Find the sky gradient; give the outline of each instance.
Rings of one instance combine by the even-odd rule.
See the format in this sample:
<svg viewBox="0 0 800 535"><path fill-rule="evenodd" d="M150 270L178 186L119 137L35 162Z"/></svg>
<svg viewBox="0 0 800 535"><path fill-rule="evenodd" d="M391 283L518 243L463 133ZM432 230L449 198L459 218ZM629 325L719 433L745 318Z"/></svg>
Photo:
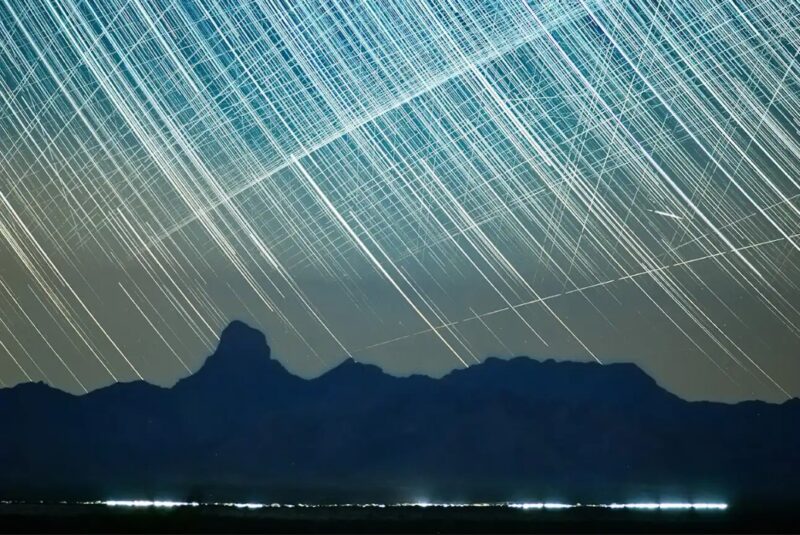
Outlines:
<svg viewBox="0 0 800 535"><path fill-rule="evenodd" d="M75 393L137 377L168 385L198 367L229 320L242 319L266 332L276 357L300 375L313 376L346 358L375 363L391 372L440 374L499 354L637 363L669 390L690 399L783 399L800 394L800 202L800 8L796 2L719 0L415 1L156 1L0 0L0 379L5 386L38 379Z"/></svg>

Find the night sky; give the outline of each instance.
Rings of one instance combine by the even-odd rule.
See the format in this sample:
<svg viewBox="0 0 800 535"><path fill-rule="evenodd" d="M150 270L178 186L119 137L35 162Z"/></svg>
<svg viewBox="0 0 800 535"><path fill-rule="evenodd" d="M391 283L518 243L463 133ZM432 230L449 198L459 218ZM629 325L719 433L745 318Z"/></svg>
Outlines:
<svg viewBox="0 0 800 535"><path fill-rule="evenodd" d="M41 380L75 393L138 377L167 386L199 367L229 320L240 319L265 331L276 356L292 372L313 377L346 358L378 364L390 373L439 375L495 355L637 363L666 388L689 399L783 399L800 394L800 91L800 6L786 0L592 0L288 1L0 0L0 379L4 385Z"/></svg>

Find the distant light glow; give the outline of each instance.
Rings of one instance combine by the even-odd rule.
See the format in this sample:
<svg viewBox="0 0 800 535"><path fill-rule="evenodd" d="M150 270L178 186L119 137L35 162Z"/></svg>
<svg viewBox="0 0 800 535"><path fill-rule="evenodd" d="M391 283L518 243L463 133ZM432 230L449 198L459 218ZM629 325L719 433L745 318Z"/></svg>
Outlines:
<svg viewBox="0 0 800 535"><path fill-rule="evenodd" d="M268 507L268 504L254 503L226 503L222 506L238 508L241 509L258 509ZM276 504L271 504L269 506L273 506Z"/></svg>
<svg viewBox="0 0 800 535"><path fill-rule="evenodd" d="M549 502L547 503L540 502L536 502L530 503L525 502L523 503L510 503L506 506L513 508L525 509L523 510L532 509L562 509L581 506L578 504L569 504Z"/></svg>
<svg viewBox="0 0 800 535"><path fill-rule="evenodd" d="M110 500L101 502L99 502L105 505L115 507L150 507L163 508L186 507L196 507L202 504L198 502L186 502L166 500Z"/></svg>
<svg viewBox="0 0 800 535"><path fill-rule="evenodd" d="M208 502L207 503L164 500L108 500L82 503L89 505L103 505L117 507L172 508L179 507L225 507L251 510L269 508L383 508L391 507L452 508L479 507L501 507L525 510L557 510L579 508L626 509L639 510L714 510L720 511L728 509L728 504L723 502L646 502L595 504L548 502L477 502L473 503L445 502L436 503L424 501L405 503L362 503L316 504L300 503L294 504L268 503Z"/></svg>
<svg viewBox="0 0 800 535"><path fill-rule="evenodd" d="M668 502L666 503L642 503L620 504L623 508L634 509L663 509L668 510L672 509L683 510L691 509L696 510L725 510L729 506L725 503L692 503Z"/></svg>

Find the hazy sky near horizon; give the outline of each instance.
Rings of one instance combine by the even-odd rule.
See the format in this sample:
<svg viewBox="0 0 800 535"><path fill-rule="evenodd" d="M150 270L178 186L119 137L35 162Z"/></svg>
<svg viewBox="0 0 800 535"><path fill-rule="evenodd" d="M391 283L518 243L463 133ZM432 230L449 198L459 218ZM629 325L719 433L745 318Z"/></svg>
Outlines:
<svg viewBox="0 0 800 535"><path fill-rule="evenodd" d="M348 357L378 364L391 373L439 375L493 355L635 362L671 390L689 399L781 399L800 395L800 64L800 9L794 3L771 0L678 0L674 2L605 0L277 1L1 0L0 5L0 380L4 386L39 379L74 393L137 377L168 385L201 365L229 321L239 318L265 331L275 354L292 372L312 377Z"/></svg>

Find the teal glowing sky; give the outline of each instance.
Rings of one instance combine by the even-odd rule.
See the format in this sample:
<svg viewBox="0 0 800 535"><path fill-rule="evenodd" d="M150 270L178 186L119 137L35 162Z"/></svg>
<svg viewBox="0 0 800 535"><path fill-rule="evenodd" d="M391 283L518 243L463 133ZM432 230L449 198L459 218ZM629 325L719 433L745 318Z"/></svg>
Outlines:
<svg viewBox="0 0 800 535"><path fill-rule="evenodd" d="M348 357L379 364L389 372L441 374L497 354L636 362L669 389L690 399L780 399L800 394L800 202L800 64L800 6L783 0L656 0L280 1L0 0L0 379L5 386L38 379L74 392L136 377L167 385L198 367L228 321L240 318L265 330L278 358L296 373L312 376Z"/></svg>

